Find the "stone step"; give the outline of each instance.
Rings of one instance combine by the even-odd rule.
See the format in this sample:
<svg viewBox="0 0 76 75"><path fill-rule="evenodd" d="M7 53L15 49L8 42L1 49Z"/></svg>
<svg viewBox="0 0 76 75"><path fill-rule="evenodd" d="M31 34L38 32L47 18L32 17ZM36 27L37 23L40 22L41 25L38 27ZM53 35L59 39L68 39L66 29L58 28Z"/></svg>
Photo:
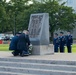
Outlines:
<svg viewBox="0 0 76 75"><path fill-rule="evenodd" d="M18 62L31 63L38 63L51 64L55 64L68 65L76 65L76 61L71 61L59 60L44 60L36 59L32 59L20 58L14 58L10 57L12 58L0 58L0 62L1 61L7 62L5 61L12 62Z"/></svg>
<svg viewBox="0 0 76 75"><path fill-rule="evenodd" d="M9 72L18 73L22 73L26 75L27 74L33 74L46 75L76 75L76 72L71 71L67 71L57 70L50 70L38 69L25 68L13 67L8 67L0 66L0 71Z"/></svg>
<svg viewBox="0 0 76 75"><path fill-rule="evenodd" d="M61 65L57 64L59 65L55 64L46 64L42 63L44 64L40 63L27 63L13 62L8 62L0 61L0 65L5 67L5 66L9 67L13 67L24 68L29 68L38 69L42 69L53 70L57 70L70 71L76 71L76 66L68 65Z"/></svg>
<svg viewBox="0 0 76 75"><path fill-rule="evenodd" d="M0 75L26 75L22 73L17 73L9 72L0 71ZM33 74L25 74L28 75L35 75Z"/></svg>

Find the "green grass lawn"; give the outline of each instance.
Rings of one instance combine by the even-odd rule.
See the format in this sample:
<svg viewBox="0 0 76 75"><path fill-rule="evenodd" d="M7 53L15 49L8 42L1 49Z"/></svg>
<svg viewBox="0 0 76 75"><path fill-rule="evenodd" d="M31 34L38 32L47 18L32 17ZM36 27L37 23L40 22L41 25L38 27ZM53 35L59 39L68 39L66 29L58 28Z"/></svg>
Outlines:
<svg viewBox="0 0 76 75"><path fill-rule="evenodd" d="M9 44L0 44L0 51L9 51ZM76 53L76 45L75 43L72 47L72 52L75 53ZM67 52L67 48L65 48L65 52Z"/></svg>
<svg viewBox="0 0 76 75"><path fill-rule="evenodd" d="M0 51L9 51L9 44L0 44Z"/></svg>
<svg viewBox="0 0 76 75"><path fill-rule="evenodd" d="M72 52L75 53L76 53L76 44L73 44L72 47ZM65 48L65 52L67 52L67 48Z"/></svg>

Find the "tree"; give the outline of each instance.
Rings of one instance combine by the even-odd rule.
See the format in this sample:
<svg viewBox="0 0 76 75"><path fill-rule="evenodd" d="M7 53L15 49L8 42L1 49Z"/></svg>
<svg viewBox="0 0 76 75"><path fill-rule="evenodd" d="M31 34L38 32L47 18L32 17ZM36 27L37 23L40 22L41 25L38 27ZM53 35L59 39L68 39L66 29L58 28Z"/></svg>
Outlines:
<svg viewBox="0 0 76 75"><path fill-rule="evenodd" d="M39 2L33 1L36 2L32 5L31 5L29 10L32 10L29 12L34 13L45 13L43 12L48 13L49 13L49 15L50 19L49 17L50 21L49 19L50 27L50 31L52 37L54 32L56 30L64 30L68 31L69 30L73 30L74 26L75 28L76 20L76 14L75 14L73 9L71 8L73 7L69 7L65 6L65 2L64 2L60 5L57 0L50 0L46 1L48 0L43 0L43 2Z"/></svg>
<svg viewBox="0 0 76 75"><path fill-rule="evenodd" d="M6 0L0 0L0 33L5 32L9 29L6 28L8 28L7 24L7 20L6 11L5 6L6 8Z"/></svg>
<svg viewBox="0 0 76 75"><path fill-rule="evenodd" d="M60 30L58 29L63 30L67 30L65 31L70 30L71 30L75 27L76 21L76 14L75 14L73 9L70 7L65 6L65 2L64 2L60 5L58 1L61 1L59 0L41 0L41 2L37 0L32 0L33 1L33 4L29 4L29 2L27 1L31 1L31 0L11 0L10 2L6 3L6 0L1 0L0 3L0 9L1 9L0 13L1 11L0 16L0 27L1 25L0 30L1 32L12 31L15 35L15 32L20 31L21 31L28 28L29 23L30 15L34 13L49 13L49 18L50 28L50 32L53 37L53 34L55 30Z"/></svg>
<svg viewBox="0 0 76 75"><path fill-rule="evenodd" d="M6 2L7 5L5 7L6 11L5 9L6 13L7 19L7 27L8 25L7 31L12 31L14 34L19 31L24 29L25 28L25 30L27 26L25 24L25 19L24 14L23 16L25 9L26 11L26 6L28 5L26 5L29 0L10 0L7 4ZM24 27L24 26L25 26L26 27Z"/></svg>

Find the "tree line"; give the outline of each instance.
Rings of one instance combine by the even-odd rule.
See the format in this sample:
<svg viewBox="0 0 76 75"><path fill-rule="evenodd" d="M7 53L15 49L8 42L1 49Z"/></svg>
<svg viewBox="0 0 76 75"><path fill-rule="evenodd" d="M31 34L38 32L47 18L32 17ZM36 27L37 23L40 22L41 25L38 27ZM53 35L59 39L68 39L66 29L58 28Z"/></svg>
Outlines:
<svg viewBox="0 0 76 75"><path fill-rule="evenodd" d="M71 30L69 31L73 30L74 26L75 28L76 22L76 14L73 8L71 7L65 6L65 3L67 2L64 2L60 4L59 5L59 0L40 0L42 1L34 0L11 0L8 2L5 1L7 0L0 0L0 33L1 33L9 31L13 31L11 32L14 33L20 31L21 31L28 28L29 23L30 15L36 13L49 13L49 21L50 25L49 23L50 31L51 35L53 35L53 32L56 30L60 30L58 29L63 30L67 30L65 31ZM32 2L30 5L29 1L33 1Z"/></svg>

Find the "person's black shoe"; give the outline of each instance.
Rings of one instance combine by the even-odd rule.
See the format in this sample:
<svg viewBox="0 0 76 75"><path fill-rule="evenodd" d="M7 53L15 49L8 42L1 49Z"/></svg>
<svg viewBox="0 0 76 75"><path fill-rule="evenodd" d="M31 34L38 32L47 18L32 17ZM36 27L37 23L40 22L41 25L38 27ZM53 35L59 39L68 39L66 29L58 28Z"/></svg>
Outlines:
<svg viewBox="0 0 76 75"><path fill-rule="evenodd" d="M14 57L15 55L14 50L12 53Z"/></svg>
<svg viewBox="0 0 76 75"><path fill-rule="evenodd" d="M18 56L18 54L13 51L13 53L12 51L13 56Z"/></svg>
<svg viewBox="0 0 76 75"><path fill-rule="evenodd" d="M22 57L25 55L23 53L19 55Z"/></svg>
<svg viewBox="0 0 76 75"><path fill-rule="evenodd" d="M11 53L14 54L14 52Z"/></svg>

